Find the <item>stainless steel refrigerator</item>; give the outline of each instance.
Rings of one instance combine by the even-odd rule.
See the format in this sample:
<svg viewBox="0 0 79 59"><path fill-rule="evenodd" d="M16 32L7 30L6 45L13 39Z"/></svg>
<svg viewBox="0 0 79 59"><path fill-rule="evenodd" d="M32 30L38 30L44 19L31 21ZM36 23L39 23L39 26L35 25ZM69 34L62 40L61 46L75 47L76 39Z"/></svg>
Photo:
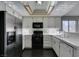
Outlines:
<svg viewBox="0 0 79 59"><path fill-rule="evenodd" d="M22 20L21 20L18 18L10 14L5 11L0 11L0 56L12 57L21 56L22 50Z"/></svg>

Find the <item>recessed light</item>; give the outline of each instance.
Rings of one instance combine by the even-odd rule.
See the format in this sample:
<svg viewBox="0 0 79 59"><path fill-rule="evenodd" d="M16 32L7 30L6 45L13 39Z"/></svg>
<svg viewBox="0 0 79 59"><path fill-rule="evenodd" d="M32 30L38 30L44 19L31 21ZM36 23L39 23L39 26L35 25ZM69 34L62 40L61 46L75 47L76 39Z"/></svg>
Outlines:
<svg viewBox="0 0 79 59"><path fill-rule="evenodd" d="M37 1L37 3L41 5L42 3L42 1Z"/></svg>

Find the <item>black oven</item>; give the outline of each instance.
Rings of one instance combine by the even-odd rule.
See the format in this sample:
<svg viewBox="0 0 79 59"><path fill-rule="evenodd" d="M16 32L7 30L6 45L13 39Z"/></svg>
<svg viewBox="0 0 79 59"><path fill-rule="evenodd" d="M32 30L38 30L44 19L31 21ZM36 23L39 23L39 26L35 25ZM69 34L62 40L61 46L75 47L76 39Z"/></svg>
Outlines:
<svg viewBox="0 0 79 59"><path fill-rule="evenodd" d="M7 32L7 45L14 43L16 40L16 33L14 32Z"/></svg>
<svg viewBox="0 0 79 59"><path fill-rule="evenodd" d="M32 27L35 28L43 28L43 22L33 22Z"/></svg>
<svg viewBox="0 0 79 59"><path fill-rule="evenodd" d="M43 49L43 31L34 31L32 37L32 49Z"/></svg>

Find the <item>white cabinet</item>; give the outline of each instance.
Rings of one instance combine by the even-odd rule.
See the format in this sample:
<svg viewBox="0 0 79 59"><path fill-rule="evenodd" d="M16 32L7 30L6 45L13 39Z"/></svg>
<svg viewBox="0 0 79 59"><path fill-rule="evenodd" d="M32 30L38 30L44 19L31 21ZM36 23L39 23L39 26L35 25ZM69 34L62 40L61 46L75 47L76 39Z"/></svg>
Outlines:
<svg viewBox="0 0 79 59"><path fill-rule="evenodd" d="M32 39L31 36L32 35L26 35L25 38L25 48L32 48L32 40L30 39Z"/></svg>
<svg viewBox="0 0 79 59"><path fill-rule="evenodd" d="M6 9L6 4L2 1L0 1L0 11L5 11Z"/></svg>
<svg viewBox="0 0 79 59"><path fill-rule="evenodd" d="M36 17L32 17L34 23L35 22L43 22L43 17L41 17L37 16L38 17L34 16Z"/></svg>
<svg viewBox="0 0 79 59"><path fill-rule="evenodd" d="M44 17L43 20L43 24L44 28L48 28L48 20L47 22L48 18L49 17Z"/></svg>
<svg viewBox="0 0 79 59"><path fill-rule="evenodd" d="M51 45L52 49L54 45L54 40L52 35L51 37Z"/></svg>
<svg viewBox="0 0 79 59"><path fill-rule="evenodd" d="M79 57L79 48L74 48L74 57Z"/></svg>
<svg viewBox="0 0 79 59"><path fill-rule="evenodd" d="M58 57L59 55L59 49L60 45L59 47L60 41L58 38L51 36L52 37L51 42L52 47L56 53L57 55Z"/></svg>
<svg viewBox="0 0 79 59"><path fill-rule="evenodd" d="M54 49L57 55L58 57L59 55L59 49L60 47L59 46L60 42L58 38L55 38L54 41L55 42L54 46L55 48Z"/></svg>
<svg viewBox="0 0 79 59"><path fill-rule="evenodd" d="M60 42L60 57L72 57L73 55L73 48L72 47L68 45L63 42Z"/></svg>
<svg viewBox="0 0 79 59"><path fill-rule="evenodd" d="M6 31L14 31L15 21L16 21L14 16L13 16L6 12L6 16L5 14L6 20L6 24L7 22L6 27Z"/></svg>
<svg viewBox="0 0 79 59"><path fill-rule="evenodd" d="M47 27L50 28L61 28L61 18L59 17L50 17L52 16L48 17L47 22Z"/></svg>
<svg viewBox="0 0 79 59"><path fill-rule="evenodd" d="M75 52L76 57L78 54L79 56L79 52L76 56L76 52L78 52L76 49L74 53L74 48L73 48L69 45L62 41L58 38L54 36L51 36L51 45L53 46L51 46L54 50L57 55L57 56L62 57L73 57Z"/></svg>
<svg viewBox="0 0 79 59"><path fill-rule="evenodd" d="M47 27L50 28L55 28L55 20L57 20L52 17L48 17L47 22Z"/></svg>
<svg viewBox="0 0 79 59"><path fill-rule="evenodd" d="M44 35L43 42L43 48L51 48L51 40L49 35Z"/></svg>
<svg viewBox="0 0 79 59"><path fill-rule="evenodd" d="M24 17L23 24L23 28L32 28L32 24L33 20L32 17Z"/></svg>

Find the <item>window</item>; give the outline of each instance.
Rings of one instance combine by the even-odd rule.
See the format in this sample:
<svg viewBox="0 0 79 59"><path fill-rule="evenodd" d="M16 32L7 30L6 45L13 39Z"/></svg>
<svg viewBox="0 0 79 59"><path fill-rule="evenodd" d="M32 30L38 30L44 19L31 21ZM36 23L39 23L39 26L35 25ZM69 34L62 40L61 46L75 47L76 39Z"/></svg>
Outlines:
<svg viewBox="0 0 79 59"><path fill-rule="evenodd" d="M63 21L63 31L68 32L68 21Z"/></svg>
<svg viewBox="0 0 79 59"><path fill-rule="evenodd" d="M76 21L69 21L69 32L76 32Z"/></svg>
<svg viewBox="0 0 79 59"><path fill-rule="evenodd" d="M63 31L68 32L76 32L76 20L63 20L62 23L62 27Z"/></svg>

